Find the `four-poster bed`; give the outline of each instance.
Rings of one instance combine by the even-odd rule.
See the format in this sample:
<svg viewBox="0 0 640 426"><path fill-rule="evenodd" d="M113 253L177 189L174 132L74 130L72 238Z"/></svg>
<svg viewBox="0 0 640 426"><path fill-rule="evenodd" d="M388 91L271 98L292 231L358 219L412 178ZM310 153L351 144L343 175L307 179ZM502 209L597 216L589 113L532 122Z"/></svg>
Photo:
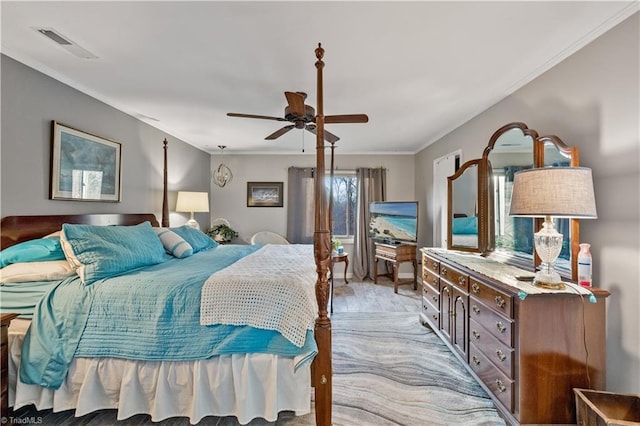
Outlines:
<svg viewBox="0 0 640 426"><path fill-rule="evenodd" d="M309 404L311 388L315 390L315 416L317 425L330 425L332 416L332 367L331 344L331 322L327 312L329 292L328 274L331 262L331 229L330 210L325 189L324 131L325 119L335 123L366 122L364 114L348 116L323 116L323 87L322 76L324 51L319 43L315 50L317 75L317 115L314 119L317 127L315 193L315 230L312 256L310 247L305 259L309 260L314 267L307 265L307 269L296 272L299 281L303 281L300 277L308 278L306 272L311 272L309 300L314 299L314 310L308 326L308 338L303 345L289 345L289 341L283 341L279 333L272 338L283 351L272 356L277 364L276 373L278 387L283 380L289 389L282 398L285 401L282 406L276 406L247 414L230 411L228 415L237 415L241 422L249 420L255 416L255 412L269 412L269 417L283 409L304 412L304 400ZM19 343L11 345L11 355L10 382L13 387L10 391L16 400L16 392L23 392L22 405L40 402L47 408L63 409L76 408L78 415L97 409L106 408L117 408L123 411L123 417L139 413L146 413L158 417L177 415L170 410L163 412L156 407L138 407L133 403L125 401L131 395L134 400L140 396L134 391L130 394L118 388L119 396L107 395L77 395L72 385L66 382L66 371L78 381L88 380L84 384L104 386L101 370L107 365L113 370L125 370L123 363L128 363L127 359L119 358L94 358L90 355L86 358L73 358L68 371L63 367L64 374L56 380L62 381L62 391L58 392L45 373L38 371L34 374L35 382L22 383L21 361L28 360L28 353L24 353L24 347L30 348L37 347L37 339L29 339L32 327L25 322L24 329L13 340ZM96 232L96 235L103 231L107 233L114 232L125 226L137 229L160 229L157 220L153 214L89 214L85 215L29 216L11 216L2 219L1 242L1 249L47 238L60 238L68 259L69 250L80 257L75 251L81 245L74 245L73 232ZM55 282L56 289L47 289L46 297L52 299L46 302L55 307L54 293L58 291L57 287L76 286L84 289L77 291L92 293L85 287L101 289L101 279L96 279L95 283L86 281L86 271L90 264L83 264L81 260L75 259L82 267L76 270L81 277L75 276ZM164 159L162 216L161 225L164 229L169 227L169 216L167 196L167 139L163 140ZM233 262L228 266L222 266L219 271L226 271L250 258L255 250L244 247L241 254L234 254ZM130 272L126 269L104 279L111 286L115 286L114 282L126 283ZM215 357L211 364L204 364L199 367L207 371L219 371L225 366L223 361L220 365L214 364L224 357ZM128 366L141 381L138 386L144 387L148 384L139 372L146 367L133 362L133 366ZM32 311L37 329L46 325L46 315L36 311ZM205 408L201 408L189 415L192 421L197 420L210 412ZM140 404L162 405L171 401L154 399ZM206 395L214 396L215 388L204 389L204 404L208 403ZM53 407L54 396L64 401L65 407ZM280 394L280 390L273 383L264 391ZM147 273L146 265L131 270L131 274L139 273ZM176 258L164 259L159 264L163 262L176 264L184 260ZM195 395L202 383L194 379L192 384ZM249 363L254 362L252 350L245 354ZM243 388L239 392L251 392L251 381ZM192 269L196 263L195 249L190 261ZM177 363L167 359L168 368L176 368ZM230 247L221 246L215 250L225 251L234 250ZM304 368L304 363L315 355L312 364ZM200 243L197 239L188 241L195 247ZM117 380L126 381L132 377L118 376ZM205 252L210 248L207 242L200 251ZM24 361L25 371L31 368L29 363ZM164 391L174 386L169 379L168 387ZM307 391L300 390L300 386L306 385ZM95 377L87 379L92 370ZM54 314L50 314L54 323L59 319L54 318ZM136 283L145 281L138 276ZM93 405L96 400L100 401L100 406ZM97 299L92 299L92 303L98 305ZM153 263L150 268L161 267ZM331 166L333 169L333 144ZM217 269L209 278L217 275ZM261 361L257 360L255 365L260 366ZM104 365L100 365L101 360L106 360ZM109 386L120 386L109 382ZM299 294L304 294L306 290L302 289ZM89 318L88 323L92 322L89 310ZM166 244L163 248L170 252ZM61 335L66 333L56 329ZM123 405L131 405L124 410ZM160 358L163 365L166 359ZM61 230L62 238L57 236ZM199 257L206 255L198 252ZM295 250L292 246L286 250ZM66 322L61 322L66 329ZM24 373L28 378L31 373ZM104 225L115 225L108 228ZM310 381L313 388L308 387ZM131 283L124 286L132 287ZM201 360L207 363L211 360ZM242 394L237 397L242 400ZM260 397L267 398L267 394ZM104 344L96 346L109 346ZM78 347L83 347L81 342Z"/></svg>

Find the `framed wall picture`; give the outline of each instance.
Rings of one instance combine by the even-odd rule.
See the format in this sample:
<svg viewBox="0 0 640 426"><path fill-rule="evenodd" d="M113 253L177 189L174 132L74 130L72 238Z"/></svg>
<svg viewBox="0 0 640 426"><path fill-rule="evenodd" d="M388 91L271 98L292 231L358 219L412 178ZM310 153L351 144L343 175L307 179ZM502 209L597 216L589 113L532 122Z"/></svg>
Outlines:
<svg viewBox="0 0 640 426"><path fill-rule="evenodd" d="M76 129L60 123L52 121L52 141L50 187L50 199L59 200L121 202L121 144L117 142Z"/></svg>
<svg viewBox="0 0 640 426"><path fill-rule="evenodd" d="M283 207L283 182L247 182L247 207Z"/></svg>

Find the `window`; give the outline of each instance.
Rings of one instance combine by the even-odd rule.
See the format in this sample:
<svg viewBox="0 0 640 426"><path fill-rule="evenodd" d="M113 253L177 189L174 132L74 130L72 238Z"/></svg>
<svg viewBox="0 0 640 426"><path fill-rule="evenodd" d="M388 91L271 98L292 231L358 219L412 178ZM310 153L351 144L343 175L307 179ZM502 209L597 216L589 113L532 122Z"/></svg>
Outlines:
<svg viewBox="0 0 640 426"><path fill-rule="evenodd" d="M334 173L333 184L333 235L338 238L353 238L356 227L357 179L355 173L341 172ZM327 176L326 185L327 193L330 194L331 188L331 178Z"/></svg>

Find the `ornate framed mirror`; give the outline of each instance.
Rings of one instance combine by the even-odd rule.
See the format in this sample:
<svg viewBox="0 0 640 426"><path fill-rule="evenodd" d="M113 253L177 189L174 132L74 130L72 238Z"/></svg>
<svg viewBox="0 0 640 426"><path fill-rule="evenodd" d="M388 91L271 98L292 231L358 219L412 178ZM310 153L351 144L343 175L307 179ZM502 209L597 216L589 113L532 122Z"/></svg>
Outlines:
<svg viewBox="0 0 640 426"><path fill-rule="evenodd" d="M509 212L514 175L517 171L533 168L535 164L535 141L538 136L536 131L528 128L524 123L514 122L503 126L494 133L483 153L481 161L482 177L484 185L481 191L481 203L486 212L488 235L484 254L496 251L496 257L529 270L534 263L535 252L533 243L534 223L533 219L510 217Z"/></svg>
<svg viewBox="0 0 640 426"><path fill-rule="evenodd" d="M448 177L448 210L447 249L474 252L482 252L482 248L486 245L486 230L479 229L487 221L482 221L479 214L480 172L480 159L465 162L454 175Z"/></svg>
<svg viewBox="0 0 640 426"><path fill-rule="evenodd" d="M518 171L535 167L546 167L579 166L578 148L567 146L558 136L542 136L522 122L514 122L504 125L492 135L480 159L468 161L453 175L448 178L448 249L476 252L525 269L534 269L541 263L534 250L533 235L541 226L543 220L509 216L509 207L514 174ZM564 247L556 263L556 269L564 278L577 280L577 254L579 250L579 219L555 219L556 228L564 235ZM474 213L477 219L477 234L465 237L459 236L460 226L455 226L465 221L456 219L465 218L468 226ZM477 202L475 210L470 207L471 202Z"/></svg>

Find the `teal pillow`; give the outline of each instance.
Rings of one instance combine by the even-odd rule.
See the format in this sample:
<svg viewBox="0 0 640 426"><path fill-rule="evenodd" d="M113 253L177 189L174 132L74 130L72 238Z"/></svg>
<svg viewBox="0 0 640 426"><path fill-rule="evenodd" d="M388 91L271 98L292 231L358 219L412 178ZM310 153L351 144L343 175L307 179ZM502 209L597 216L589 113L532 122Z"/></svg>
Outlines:
<svg viewBox="0 0 640 426"><path fill-rule="evenodd" d="M452 234L478 234L477 227L477 217L473 216L471 217L461 217L453 219L453 227Z"/></svg>
<svg viewBox="0 0 640 426"><path fill-rule="evenodd" d="M210 248L218 247L218 243L216 242L207 235L201 231L197 229L184 225L176 228L170 228L171 232L172 231L184 239L193 249L193 254Z"/></svg>
<svg viewBox="0 0 640 426"><path fill-rule="evenodd" d="M121 274L130 270L163 262L171 258L166 253L162 243L149 222L145 222L138 225L130 226L102 226L63 224L61 239L63 249L68 261L76 270L84 284L88 285L98 280Z"/></svg>
<svg viewBox="0 0 640 426"><path fill-rule="evenodd" d="M184 258L193 255L193 248L181 237L167 228L154 228L154 230L160 239L167 252L177 258Z"/></svg>
<svg viewBox="0 0 640 426"><path fill-rule="evenodd" d="M17 263L41 261L65 260L65 255L62 249L59 236L58 237L42 238L28 241L11 246L0 252L0 269L10 264Z"/></svg>

